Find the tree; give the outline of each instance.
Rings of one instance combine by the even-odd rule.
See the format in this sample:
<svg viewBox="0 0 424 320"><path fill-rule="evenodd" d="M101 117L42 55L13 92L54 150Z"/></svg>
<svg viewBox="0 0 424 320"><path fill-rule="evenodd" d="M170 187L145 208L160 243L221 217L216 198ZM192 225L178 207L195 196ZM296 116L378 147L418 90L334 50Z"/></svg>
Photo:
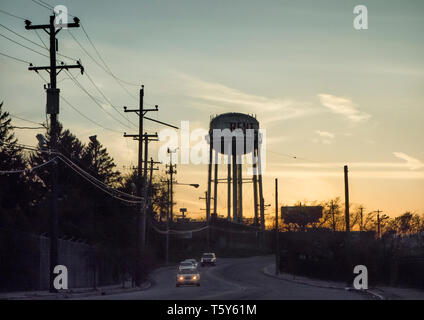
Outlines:
<svg viewBox="0 0 424 320"><path fill-rule="evenodd" d="M97 139L94 135L90 140L89 144L85 147L83 152L82 161L87 169L94 173L95 177L105 183L111 186L116 186L121 180L121 176L119 171L115 171L116 165L114 162L113 158L110 157L107 151Z"/></svg>
<svg viewBox="0 0 424 320"><path fill-rule="evenodd" d="M334 231L341 230L343 229L344 221L343 217L341 214L341 201L339 196L335 198L330 200L322 204L323 208L323 216L320 223L319 227L322 227L330 229Z"/></svg>
<svg viewBox="0 0 424 320"><path fill-rule="evenodd" d="M3 101L0 104L0 167L2 171L22 170L27 168L22 147L18 145L18 141L14 134L10 116L8 112L3 110ZM26 206L28 200L25 183L26 178L24 173L0 174L0 207L11 209L12 208Z"/></svg>

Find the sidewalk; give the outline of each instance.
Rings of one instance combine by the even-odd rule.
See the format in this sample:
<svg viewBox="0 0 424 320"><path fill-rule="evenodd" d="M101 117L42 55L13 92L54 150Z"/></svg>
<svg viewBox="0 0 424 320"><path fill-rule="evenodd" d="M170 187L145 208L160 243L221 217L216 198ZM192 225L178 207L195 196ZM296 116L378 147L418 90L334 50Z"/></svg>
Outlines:
<svg viewBox="0 0 424 320"><path fill-rule="evenodd" d="M122 284L99 287L97 289L89 288L80 288L64 290L60 292L56 293L51 293L48 291L30 291L18 292L0 293L0 300L21 300L42 299L51 300L72 298L76 299L86 297L100 295L106 295L140 291L149 289L151 286L151 281L147 281L142 283L140 287L131 287L126 285L123 289Z"/></svg>
<svg viewBox="0 0 424 320"><path fill-rule="evenodd" d="M275 275L275 264L271 264L262 269L265 275L279 279L306 285L330 289L347 290L356 290L351 287L346 287L346 283L314 279L302 276L285 273L280 273L279 275ZM408 288L386 287L378 287L362 291L376 299L383 300L424 300L424 291L416 289Z"/></svg>

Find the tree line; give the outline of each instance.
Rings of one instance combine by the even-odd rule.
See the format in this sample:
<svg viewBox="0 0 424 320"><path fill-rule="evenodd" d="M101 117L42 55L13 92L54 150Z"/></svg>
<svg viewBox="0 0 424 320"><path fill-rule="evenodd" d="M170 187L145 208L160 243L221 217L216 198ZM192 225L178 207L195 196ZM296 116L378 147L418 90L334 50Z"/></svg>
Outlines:
<svg viewBox="0 0 424 320"><path fill-rule="evenodd" d="M69 166L57 159L58 173L57 177L58 183L59 239L76 239L95 245L97 250L107 254L116 263L130 264L133 259L135 247L136 231L135 226L136 214L139 210L136 204L122 202L106 193L79 175ZM48 131L34 148L28 149L18 141L10 114L6 110L1 102L0 107L0 171L4 172L0 176L0 228L48 235L49 233L49 203L52 190L50 178L51 164L38 167L51 159L50 148L50 136ZM84 143L68 129L59 124L58 129L58 142L55 150L96 179L107 186L129 194L136 195L134 186L137 182L137 169L133 168L129 173L125 174L119 171L115 162L104 145L96 137L92 137L88 143ZM167 200L167 188L159 177L155 177L148 190L152 198L152 203L149 212L152 218L159 220L166 216ZM37 170L29 170L36 166Z"/></svg>

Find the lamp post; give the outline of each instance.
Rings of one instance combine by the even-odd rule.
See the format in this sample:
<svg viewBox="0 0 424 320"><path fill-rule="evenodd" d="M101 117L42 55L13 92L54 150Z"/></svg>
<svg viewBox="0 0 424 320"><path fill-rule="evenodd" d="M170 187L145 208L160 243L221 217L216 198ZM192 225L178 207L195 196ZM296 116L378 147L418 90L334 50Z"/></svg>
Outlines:
<svg viewBox="0 0 424 320"><path fill-rule="evenodd" d="M166 229L167 230L166 235L166 257L165 255L166 261L166 265L168 265L169 261L169 232L170 212L170 193L172 192L170 189L171 182L168 178L167 183L168 198L167 209ZM191 186L195 188L199 188L199 184L188 184L175 182L174 184L179 185L184 185ZM171 196L171 200L172 202L172 198Z"/></svg>

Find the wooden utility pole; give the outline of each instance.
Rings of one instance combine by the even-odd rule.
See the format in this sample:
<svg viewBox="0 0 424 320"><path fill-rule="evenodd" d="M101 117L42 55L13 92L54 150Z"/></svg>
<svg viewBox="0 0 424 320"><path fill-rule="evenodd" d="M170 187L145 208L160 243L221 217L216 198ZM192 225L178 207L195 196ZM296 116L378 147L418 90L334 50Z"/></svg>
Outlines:
<svg viewBox="0 0 424 320"><path fill-rule="evenodd" d="M143 142L144 138L143 131L143 122L145 114L150 111L158 111L158 106L156 105L154 109L144 109L144 86L142 84L139 95L139 109L128 109L124 106L124 112L133 112L139 115L139 130L138 134L128 134L124 133L124 137L132 137L138 141L138 157L137 180L137 190L138 196L143 198L140 204L139 213L137 217L136 229L137 227L136 250L135 283L138 287L141 283L141 248L144 248L146 243L146 215L147 193L147 157L145 160L144 165L144 176L142 171L143 163ZM147 143L144 151L147 156Z"/></svg>
<svg viewBox="0 0 424 320"><path fill-rule="evenodd" d="M170 150L172 149L168 148L168 153L170 153L170 160L169 169L167 172L170 176L170 221L173 221L173 207L174 203L173 198L173 190L174 180L173 176L177 173L176 169L176 165L173 165L172 156L172 154L176 152L176 148L175 150Z"/></svg>
<svg viewBox="0 0 424 320"><path fill-rule="evenodd" d="M170 220L169 222L170 216L170 212L169 208L170 208L169 202L170 192L170 182L168 178L167 183L167 209L166 228L166 265L170 264L169 263L169 234Z"/></svg>
<svg viewBox="0 0 424 320"><path fill-rule="evenodd" d="M375 211L377 212L377 237L380 238L381 236L381 225L380 214L382 211L380 210Z"/></svg>
<svg viewBox="0 0 424 320"><path fill-rule="evenodd" d="M205 191L205 198L199 197L200 200L205 200L206 204L206 209L204 210L207 210L208 201L210 201L210 198L208 196L208 191ZM207 239L207 249L209 252L210 246L210 228L207 229L207 235L206 233ZM206 220L206 223L209 227L209 220Z"/></svg>
<svg viewBox="0 0 424 320"><path fill-rule="evenodd" d="M58 136L58 123L57 119L59 112L59 95L60 91L57 87L57 75L62 69L69 70L67 69L78 68L83 73L83 67L79 62L75 65L56 65L56 53L58 50L58 43L55 35L64 27L69 28L74 28L80 26L78 17L74 17L74 23L63 25L56 24L55 19L55 15L50 15L49 24L43 25L32 25L29 20L25 20L25 29L30 30L43 29L49 36L49 40L50 46L49 50L50 58L50 66L34 67L32 66L27 69L37 72L40 70L44 70L50 73L50 83L47 89L47 104L46 113L50 115L50 149L56 152ZM58 209L57 200L58 196L57 187L57 163L53 160L51 175L51 186L52 190L51 195L50 220L50 281L49 286L50 292L56 292L53 282L55 275L53 271L58 262ZM50 157L52 159L56 156L53 152Z"/></svg>
<svg viewBox="0 0 424 320"><path fill-rule="evenodd" d="M276 177L275 182L275 234L276 242L275 247L276 245L275 258L276 259L275 266L275 274L278 275L279 273L279 236L278 217L278 212L279 214L278 205L278 180Z"/></svg>
<svg viewBox="0 0 424 320"><path fill-rule="evenodd" d="M350 231L350 224L349 205L349 196L348 177L348 167L346 164L344 167L344 174L345 194L345 222L346 226L345 227L346 233L349 233Z"/></svg>

